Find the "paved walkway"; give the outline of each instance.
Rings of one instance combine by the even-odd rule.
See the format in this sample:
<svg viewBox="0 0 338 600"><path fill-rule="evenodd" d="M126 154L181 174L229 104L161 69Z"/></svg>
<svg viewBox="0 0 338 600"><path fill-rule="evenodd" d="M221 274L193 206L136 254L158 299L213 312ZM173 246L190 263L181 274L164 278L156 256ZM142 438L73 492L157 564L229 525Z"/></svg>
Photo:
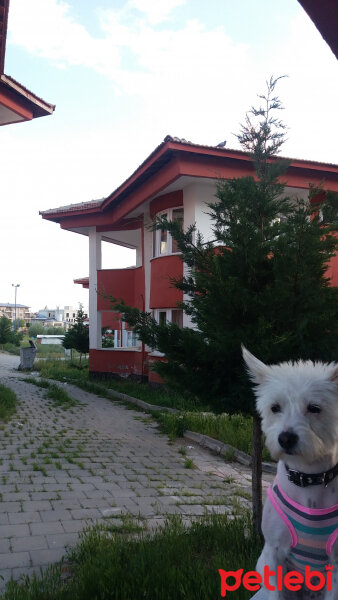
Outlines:
<svg viewBox="0 0 338 600"><path fill-rule="evenodd" d="M25 382L25 376L15 370L19 362L18 358L0 353L0 382L14 390L19 400L18 411L9 423L0 425L0 573L6 582L11 576L16 578L60 559L65 554L66 546L75 544L79 533L88 523L103 522L120 526L128 515L141 521L149 527L164 520L165 514L177 513L190 520L194 516L214 512L230 512L240 504L247 504L250 496L250 471L243 466L229 463L181 439L171 445L166 435L159 433L156 423L144 413L133 410L65 384L66 392L79 403L68 410L55 406L52 401L45 398L45 390ZM196 468L190 469L185 467L186 458L192 458Z"/></svg>

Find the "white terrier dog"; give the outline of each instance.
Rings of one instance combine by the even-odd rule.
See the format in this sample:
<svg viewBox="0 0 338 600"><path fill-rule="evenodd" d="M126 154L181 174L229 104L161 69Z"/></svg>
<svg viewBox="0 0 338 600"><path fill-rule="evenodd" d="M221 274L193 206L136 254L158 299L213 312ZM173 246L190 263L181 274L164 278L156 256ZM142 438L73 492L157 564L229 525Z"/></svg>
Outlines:
<svg viewBox="0 0 338 600"><path fill-rule="evenodd" d="M338 600L338 416L338 364L306 361L290 362L267 366L243 347L243 355L250 377L256 385L255 390L257 409L262 418L262 427L271 456L278 461L276 480L269 489L263 512L262 528L265 544L256 568L263 579L265 566L276 574L265 587L269 600L290 598L305 599ZM311 578L311 586L303 585L300 591L288 591L285 585L278 591L277 566L284 574L292 570L305 575L307 570L322 572L321 578ZM317 582L318 590L312 591Z"/></svg>

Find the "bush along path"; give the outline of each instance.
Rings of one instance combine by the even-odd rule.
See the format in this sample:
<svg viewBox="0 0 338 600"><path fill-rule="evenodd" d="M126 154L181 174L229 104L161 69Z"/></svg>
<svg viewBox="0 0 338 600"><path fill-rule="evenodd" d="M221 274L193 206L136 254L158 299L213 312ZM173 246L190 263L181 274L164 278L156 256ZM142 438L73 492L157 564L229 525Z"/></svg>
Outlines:
<svg viewBox="0 0 338 600"><path fill-rule="evenodd" d="M167 436L159 433L158 427L151 417L143 412L132 410L71 385L57 385L67 396L46 397L52 389L49 383L46 388L27 383L22 377L5 376L1 381L14 391L18 399L17 411L8 423L2 423L0 434L0 573L4 582L24 575L61 559L68 545L72 547L77 543L79 533L88 525L108 525L111 531L122 529L130 518L139 527L151 530L166 519L168 515L178 515L186 522L211 513L231 515L238 513L250 505L250 470L243 467L234 468L223 460L191 445L170 442Z"/></svg>

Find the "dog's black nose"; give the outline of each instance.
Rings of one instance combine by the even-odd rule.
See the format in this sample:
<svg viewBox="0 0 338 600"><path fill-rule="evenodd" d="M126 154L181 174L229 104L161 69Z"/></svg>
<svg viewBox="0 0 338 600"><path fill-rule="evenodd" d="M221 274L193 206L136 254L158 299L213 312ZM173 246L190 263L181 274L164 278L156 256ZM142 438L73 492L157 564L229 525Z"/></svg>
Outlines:
<svg viewBox="0 0 338 600"><path fill-rule="evenodd" d="M298 435L292 432L286 431L279 434L278 439L280 445L286 452L290 452L295 446L297 443L299 439Z"/></svg>

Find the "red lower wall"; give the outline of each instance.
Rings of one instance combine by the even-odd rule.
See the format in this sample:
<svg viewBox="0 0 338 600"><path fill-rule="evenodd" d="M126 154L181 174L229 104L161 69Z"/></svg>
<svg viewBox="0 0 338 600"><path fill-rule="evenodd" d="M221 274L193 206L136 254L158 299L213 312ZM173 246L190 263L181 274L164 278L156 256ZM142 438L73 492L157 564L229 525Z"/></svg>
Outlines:
<svg viewBox="0 0 338 600"><path fill-rule="evenodd" d="M140 352L124 350L90 350L89 361L89 370L93 373L111 373L124 377L130 375L140 376L148 374L147 370L147 366L141 351Z"/></svg>
<svg viewBox="0 0 338 600"><path fill-rule="evenodd" d="M153 356L148 355L147 359L149 367L148 379L149 383L152 383L161 384L165 383L163 379L155 372L151 370L151 365L155 362L165 362L167 358L163 357L159 357Z"/></svg>

